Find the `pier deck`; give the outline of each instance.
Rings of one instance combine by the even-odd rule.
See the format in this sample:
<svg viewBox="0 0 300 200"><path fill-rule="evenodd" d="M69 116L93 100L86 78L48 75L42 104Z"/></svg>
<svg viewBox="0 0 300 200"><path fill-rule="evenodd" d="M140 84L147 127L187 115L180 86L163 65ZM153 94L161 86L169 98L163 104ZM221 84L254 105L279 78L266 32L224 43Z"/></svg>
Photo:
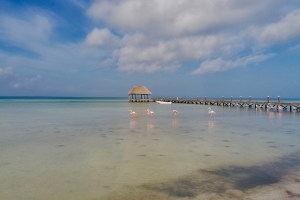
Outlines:
<svg viewBox="0 0 300 200"><path fill-rule="evenodd" d="M300 103L278 102L274 102L268 101L270 102L256 101L235 101L227 100L229 101L223 100L214 100L186 99L165 99L157 98L152 100L155 102L158 101L162 101L175 103L192 104L212 105L221 106L233 107L252 108L256 108L274 110L283 110L296 111L300 111Z"/></svg>

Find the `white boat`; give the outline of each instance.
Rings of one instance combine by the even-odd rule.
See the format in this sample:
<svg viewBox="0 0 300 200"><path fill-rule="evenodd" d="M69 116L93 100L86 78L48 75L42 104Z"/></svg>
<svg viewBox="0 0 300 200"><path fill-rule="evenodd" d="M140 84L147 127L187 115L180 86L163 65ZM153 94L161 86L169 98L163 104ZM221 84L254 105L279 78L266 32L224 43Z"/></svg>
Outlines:
<svg viewBox="0 0 300 200"><path fill-rule="evenodd" d="M172 102L168 102L160 101L155 101L159 104L172 104Z"/></svg>

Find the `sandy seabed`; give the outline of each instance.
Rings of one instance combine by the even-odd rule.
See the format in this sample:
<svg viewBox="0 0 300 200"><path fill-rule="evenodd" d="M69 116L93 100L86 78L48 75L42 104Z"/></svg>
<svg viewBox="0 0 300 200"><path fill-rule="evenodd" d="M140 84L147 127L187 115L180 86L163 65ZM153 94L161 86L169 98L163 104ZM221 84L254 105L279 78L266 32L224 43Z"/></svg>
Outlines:
<svg viewBox="0 0 300 200"><path fill-rule="evenodd" d="M300 173L285 176L280 182L273 184L263 186L259 186L251 189L235 189L231 182L225 182L226 178L222 180L217 178L212 181L208 181L203 180L197 183L192 181L197 179L197 176L187 178L188 180L175 180L168 183L164 183L149 185L145 185L138 187L130 188L132 187L125 188L124 190L114 191L105 199L110 200L115 200L119 199L126 200L164 200L215 200L219 199L226 200L234 199L241 200L277 200L300 199Z"/></svg>

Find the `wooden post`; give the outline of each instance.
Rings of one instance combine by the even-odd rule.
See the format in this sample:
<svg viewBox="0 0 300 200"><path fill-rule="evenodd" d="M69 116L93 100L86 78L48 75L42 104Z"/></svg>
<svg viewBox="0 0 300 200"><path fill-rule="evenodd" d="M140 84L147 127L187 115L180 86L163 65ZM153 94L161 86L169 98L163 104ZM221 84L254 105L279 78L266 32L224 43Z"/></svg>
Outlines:
<svg viewBox="0 0 300 200"><path fill-rule="evenodd" d="M250 95L249 97L249 102L253 101L252 100L252 97Z"/></svg>
<svg viewBox="0 0 300 200"><path fill-rule="evenodd" d="M222 96L222 102L224 102L224 96Z"/></svg>
<svg viewBox="0 0 300 200"><path fill-rule="evenodd" d="M240 96L240 103L242 100L242 96Z"/></svg>
<svg viewBox="0 0 300 200"><path fill-rule="evenodd" d="M204 101L206 101L206 95L204 98Z"/></svg>
<svg viewBox="0 0 300 200"><path fill-rule="evenodd" d="M278 103L280 103L280 96L278 96Z"/></svg>
<svg viewBox="0 0 300 200"><path fill-rule="evenodd" d="M232 103L232 99L233 99L231 95L230 100Z"/></svg>
<svg viewBox="0 0 300 200"><path fill-rule="evenodd" d="M270 100L270 97L268 95L267 97L267 101L269 104Z"/></svg>

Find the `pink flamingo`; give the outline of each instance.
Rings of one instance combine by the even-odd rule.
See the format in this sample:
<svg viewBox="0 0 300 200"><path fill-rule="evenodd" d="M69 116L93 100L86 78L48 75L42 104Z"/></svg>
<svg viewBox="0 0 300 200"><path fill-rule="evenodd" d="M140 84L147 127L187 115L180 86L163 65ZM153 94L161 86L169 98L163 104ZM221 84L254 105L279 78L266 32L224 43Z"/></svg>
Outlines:
<svg viewBox="0 0 300 200"><path fill-rule="evenodd" d="M147 109L147 113L151 116L153 116L155 113L154 112L149 110L150 109Z"/></svg>
<svg viewBox="0 0 300 200"><path fill-rule="evenodd" d="M137 113L131 110L130 109L130 113L132 116L136 116L137 114Z"/></svg>
<svg viewBox="0 0 300 200"><path fill-rule="evenodd" d="M213 116L217 113L215 111L211 110L210 106L208 109L209 109L208 113L212 116Z"/></svg>
<svg viewBox="0 0 300 200"><path fill-rule="evenodd" d="M174 115L175 117L178 113L178 111L177 110L173 110Z"/></svg>

